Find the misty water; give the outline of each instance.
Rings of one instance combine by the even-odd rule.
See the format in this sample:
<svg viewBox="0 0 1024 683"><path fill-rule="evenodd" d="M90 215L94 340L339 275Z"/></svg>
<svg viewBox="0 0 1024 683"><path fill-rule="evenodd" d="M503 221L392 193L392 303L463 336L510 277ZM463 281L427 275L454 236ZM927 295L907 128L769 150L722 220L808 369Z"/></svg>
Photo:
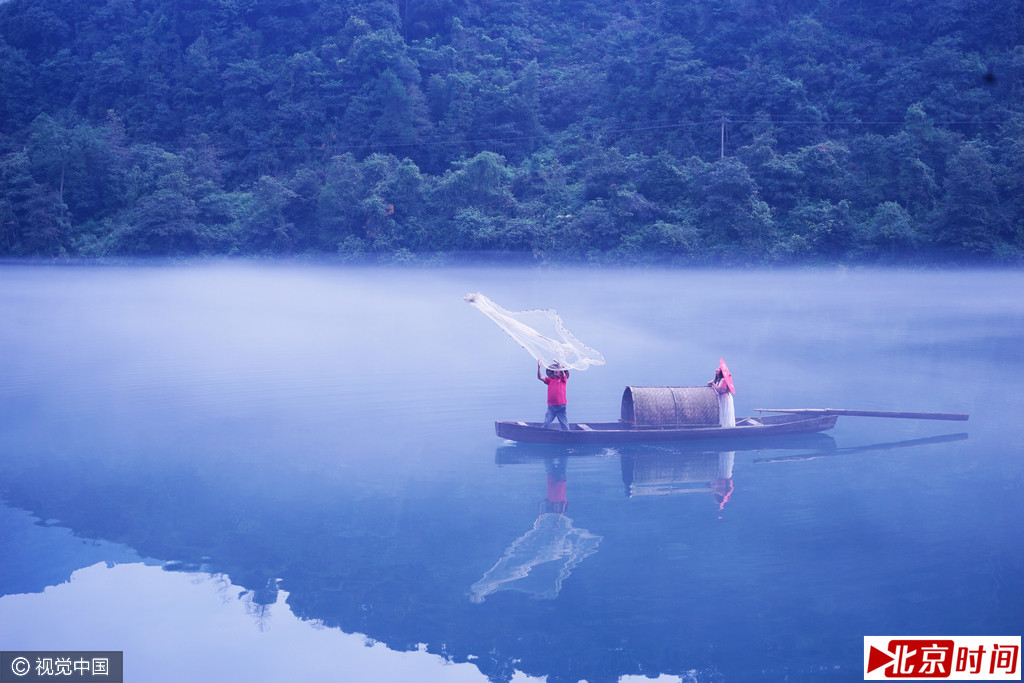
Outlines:
<svg viewBox="0 0 1024 683"><path fill-rule="evenodd" d="M1016 635L1024 628L1024 273L1004 271L685 271L480 267L417 269L214 264L201 266L61 267L8 265L0 268L0 650L123 650L127 680L612 681L661 677L663 681L860 680L867 635ZM968 423L841 417L835 429L813 438L724 452L714 444L570 448L511 444L494 436L494 419L540 420L546 399L533 359L461 297L478 290L510 310L555 307L573 334L602 353L608 363L570 376L569 420L615 420L625 385L704 385L722 357L734 373L738 417L762 408L838 408L971 413ZM563 512L549 502L563 480L568 504Z"/></svg>

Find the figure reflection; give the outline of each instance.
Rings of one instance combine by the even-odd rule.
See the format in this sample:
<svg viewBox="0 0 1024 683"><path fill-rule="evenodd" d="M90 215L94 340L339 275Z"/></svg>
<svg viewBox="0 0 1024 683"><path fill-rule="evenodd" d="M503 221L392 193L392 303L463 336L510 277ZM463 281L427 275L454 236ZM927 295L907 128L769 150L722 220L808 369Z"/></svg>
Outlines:
<svg viewBox="0 0 1024 683"><path fill-rule="evenodd" d="M546 477L546 497L538 505L538 515L531 529L514 541L506 550L503 556L470 589L470 601L480 603L491 593L507 590L525 593L536 599L555 599L560 592L564 582L579 563L596 552L602 538L584 529L575 528L572 519L565 514L568 509L567 488L567 456L544 458Z"/></svg>
<svg viewBox="0 0 1024 683"><path fill-rule="evenodd" d="M734 490L733 481L733 467L735 459L735 451L719 453L719 463L718 478L712 483L715 499L718 504L718 508L719 512L723 511L725 506L729 501Z"/></svg>
<svg viewBox="0 0 1024 683"><path fill-rule="evenodd" d="M734 492L733 471L736 451L717 451L691 452L666 449L662 451L633 454L623 453L620 458L623 481L627 497L687 493L711 493L720 513L729 502Z"/></svg>

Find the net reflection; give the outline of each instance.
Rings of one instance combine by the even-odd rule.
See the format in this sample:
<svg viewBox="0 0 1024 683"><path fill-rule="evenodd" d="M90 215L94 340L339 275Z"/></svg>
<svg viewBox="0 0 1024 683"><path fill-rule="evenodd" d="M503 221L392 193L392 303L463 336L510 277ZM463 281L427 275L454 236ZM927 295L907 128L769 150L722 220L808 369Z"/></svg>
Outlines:
<svg viewBox="0 0 1024 683"><path fill-rule="evenodd" d="M470 589L470 600L476 603L483 602L487 595L498 591L509 590L522 592L538 599L553 599L557 597L564 582L579 563L596 552L602 538L585 529L575 528L573 521L566 513L568 509L567 486L567 456L544 458L546 477L546 498L538 504L538 514L531 529L511 543L503 555Z"/></svg>
<svg viewBox="0 0 1024 683"><path fill-rule="evenodd" d="M543 463L545 476L545 498L537 503L537 515L529 529L510 543L500 558L469 589L470 602L481 603L490 595L500 591L520 592L536 599L554 600L576 567L587 558L596 553L603 537L583 528L579 528L568 514L569 507L567 474L569 461L580 456L615 457L619 459L626 497L666 495L680 493L708 493L721 513L733 496L733 469L736 455L735 444L730 441L720 445L733 450L700 450L660 445L652 446L641 445L617 448L585 447L567 448L547 445L519 444L498 448L494 461L500 465ZM834 450L835 443L830 436L815 434L795 441L787 440L778 444L791 448L798 444L819 452Z"/></svg>

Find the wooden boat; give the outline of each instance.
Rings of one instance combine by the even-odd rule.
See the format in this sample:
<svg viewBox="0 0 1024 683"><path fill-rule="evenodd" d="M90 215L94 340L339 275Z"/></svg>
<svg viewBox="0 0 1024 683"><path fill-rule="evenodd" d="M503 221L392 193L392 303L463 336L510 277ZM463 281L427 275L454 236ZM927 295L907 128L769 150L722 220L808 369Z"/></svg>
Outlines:
<svg viewBox="0 0 1024 683"><path fill-rule="evenodd" d="M683 456L713 452L729 451L759 453L762 457L767 453L787 451L792 453L821 454L834 452L838 447L832 436L824 432L806 433L756 437L697 439L674 441L670 440L658 441L578 443L552 450L551 444L538 442L518 442L504 441L495 450L495 464L506 465L529 463L564 456L583 457L616 455L620 457L656 457L668 454Z"/></svg>
<svg viewBox="0 0 1024 683"><path fill-rule="evenodd" d="M571 445L638 443L708 440L726 440L816 433L832 429L840 415L950 420L967 420L967 414L932 413L834 409L756 409L760 411L779 414L737 418L735 427L724 427L719 424L717 392L709 387L626 387L622 399L620 420L613 422L591 422L569 423L567 430L559 429L556 424L546 428L539 422L513 421L495 421L496 436L518 442Z"/></svg>
<svg viewBox="0 0 1024 683"><path fill-rule="evenodd" d="M495 421L496 436L514 441L528 443L575 444L636 443L744 438L804 434L824 431L833 428L838 416L771 415L771 416L738 418L735 427L722 427L717 425L649 427L625 423L621 421L605 422L569 423L569 429L543 428L541 422L507 421Z"/></svg>

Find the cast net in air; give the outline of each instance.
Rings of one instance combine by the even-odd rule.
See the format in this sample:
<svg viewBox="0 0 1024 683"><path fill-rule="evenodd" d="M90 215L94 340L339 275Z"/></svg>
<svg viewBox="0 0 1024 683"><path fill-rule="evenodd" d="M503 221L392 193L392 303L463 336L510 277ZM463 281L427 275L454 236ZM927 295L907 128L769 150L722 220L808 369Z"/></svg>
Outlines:
<svg viewBox="0 0 1024 683"><path fill-rule="evenodd" d="M514 340L536 359L549 366L556 361L568 369L584 370L593 365L605 365L605 360L601 354L580 341L565 328L558 313L552 309L511 312L499 306L482 294L475 293L465 295L465 300L494 321Z"/></svg>

